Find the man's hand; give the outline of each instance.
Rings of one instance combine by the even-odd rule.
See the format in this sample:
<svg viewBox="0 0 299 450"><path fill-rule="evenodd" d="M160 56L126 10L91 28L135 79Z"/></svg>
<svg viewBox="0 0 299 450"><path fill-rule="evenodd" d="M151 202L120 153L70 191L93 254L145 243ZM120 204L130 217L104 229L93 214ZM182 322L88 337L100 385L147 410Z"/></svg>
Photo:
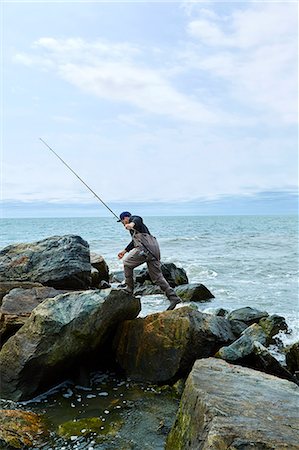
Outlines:
<svg viewBox="0 0 299 450"><path fill-rule="evenodd" d="M134 222L130 222L130 223L124 225L127 230L132 230L134 228L135 224Z"/></svg>
<svg viewBox="0 0 299 450"><path fill-rule="evenodd" d="M118 253L118 259L122 259L123 257L127 252L128 251L124 250Z"/></svg>

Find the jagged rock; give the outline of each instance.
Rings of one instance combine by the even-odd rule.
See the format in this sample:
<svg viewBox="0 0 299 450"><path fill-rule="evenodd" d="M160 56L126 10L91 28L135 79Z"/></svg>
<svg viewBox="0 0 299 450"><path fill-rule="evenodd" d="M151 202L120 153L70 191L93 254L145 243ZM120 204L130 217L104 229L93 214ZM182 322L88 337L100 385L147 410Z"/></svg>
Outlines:
<svg viewBox="0 0 299 450"><path fill-rule="evenodd" d="M238 362L252 353L253 345L255 341L259 342L264 345L265 345L267 341L267 337L261 326L254 324L249 327L245 329L240 338L236 340L228 346L223 347L217 352L216 356L225 360L229 362Z"/></svg>
<svg viewBox="0 0 299 450"><path fill-rule="evenodd" d="M281 449L299 450L298 437L298 412L299 392L295 384L258 371L230 364L214 358L209 358L196 361L191 372L188 377L175 422L166 442L165 450L247 450L251 449L262 450Z"/></svg>
<svg viewBox="0 0 299 450"><path fill-rule="evenodd" d="M0 449L7 450L25 448L38 448L40 444L45 443L49 434L42 417L32 412L17 410L0 410Z"/></svg>
<svg viewBox="0 0 299 450"><path fill-rule="evenodd" d="M102 256L92 252L90 254L90 261L92 266L98 271L99 275L99 282L103 280L109 282L109 268L106 262Z"/></svg>
<svg viewBox="0 0 299 450"><path fill-rule="evenodd" d="M231 328L233 332L237 339L238 338L239 338L246 329L247 327L248 329L248 325L241 321L237 320L230 320Z"/></svg>
<svg viewBox="0 0 299 450"><path fill-rule="evenodd" d="M177 267L174 263L161 263L161 268L163 275L170 285L172 287L174 287L188 283L188 279L185 270ZM147 268L143 268L136 276L136 282L142 284L147 280L151 281L148 270Z"/></svg>
<svg viewBox="0 0 299 450"><path fill-rule="evenodd" d="M17 401L26 400L41 392L58 382L71 373L73 375L75 366L84 358L95 358L95 352L100 360L105 352L111 353L110 348L104 348L117 324L127 319L132 319L137 316L141 308L139 299L130 296L120 291L114 290L101 291L95 290L91 291L77 292L58 295L54 298L46 300L36 308L21 329L5 343L0 353L1 387L2 397Z"/></svg>
<svg viewBox="0 0 299 450"><path fill-rule="evenodd" d="M299 342L297 342L289 346L286 350L286 362L288 370L299 380Z"/></svg>
<svg viewBox="0 0 299 450"><path fill-rule="evenodd" d="M40 287L35 287L26 289L22 288L14 288L3 298L2 305L0 309L0 335L2 344L23 326L30 315L33 309L46 299L54 297L59 294L65 291L59 291L51 287L46 287L42 286Z"/></svg>
<svg viewBox="0 0 299 450"><path fill-rule="evenodd" d="M230 320L238 320L243 322L247 324L248 325L259 322L259 320L265 317L268 317L269 315L268 313L264 311L260 311L254 308L248 307L243 307L245 308L241 308L231 311L226 317Z"/></svg>
<svg viewBox="0 0 299 450"><path fill-rule="evenodd" d="M268 341L268 337L262 328L257 324L253 324L244 331L239 339L234 342L229 346L223 347L214 355L227 361L227 362L239 364L245 366L287 379L294 382L296 381L290 372L281 365L279 361L274 358L264 346Z"/></svg>
<svg viewBox="0 0 299 450"><path fill-rule="evenodd" d="M29 289L35 287L40 287L44 286L41 283L27 282L9 281L5 281L7 282L0 282L0 305L2 304L2 300L5 295L9 293L12 289L17 288Z"/></svg>
<svg viewBox="0 0 299 450"><path fill-rule="evenodd" d="M99 287L100 281L100 275L98 271L98 270L93 267L91 269L91 286L94 287Z"/></svg>
<svg viewBox="0 0 299 450"><path fill-rule="evenodd" d="M55 236L36 242L11 245L0 251L0 281L26 281L39 282L45 285L53 287L57 289L84 289L89 287L91 279L90 275L91 269L88 243L79 236L71 235Z"/></svg>
<svg viewBox="0 0 299 450"><path fill-rule="evenodd" d="M180 297L183 302L192 302L190 301L199 302L203 302L213 299L211 298L215 298L213 294L202 284L194 283L189 283L191 284L186 284L176 287L175 290L176 294Z"/></svg>
<svg viewBox="0 0 299 450"><path fill-rule="evenodd" d="M259 324L263 329L267 336L267 344L269 344L273 342L273 337L281 331L288 331L288 326L284 317L275 314L261 319L259 322Z"/></svg>
<svg viewBox="0 0 299 450"><path fill-rule="evenodd" d="M116 357L118 362L128 376L133 379L143 381L149 381L157 383L169 381L188 373L194 362L197 358L210 356L221 347L223 342L230 343L234 339L228 320L224 318L202 313L189 307L183 307L176 310L153 314L146 317L123 322L119 327L114 340L114 347L116 351Z"/></svg>

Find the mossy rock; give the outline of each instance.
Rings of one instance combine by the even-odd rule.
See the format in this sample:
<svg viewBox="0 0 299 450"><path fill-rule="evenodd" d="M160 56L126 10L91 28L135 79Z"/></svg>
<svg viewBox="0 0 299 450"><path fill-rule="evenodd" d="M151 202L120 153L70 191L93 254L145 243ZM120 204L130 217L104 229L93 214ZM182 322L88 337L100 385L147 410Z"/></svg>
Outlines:
<svg viewBox="0 0 299 450"><path fill-rule="evenodd" d="M104 420L99 417L91 417L87 418L83 418L75 421L69 421L59 425L58 430L58 435L66 439L70 439L72 436L85 436L94 433L101 436L108 436L112 437L120 430L123 424L123 420L107 422L109 420Z"/></svg>
<svg viewBox="0 0 299 450"><path fill-rule="evenodd" d="M14 449L22 449L35 446L35 444L39 443L48 436L48 431L42 417L32 412L17 410L0 410L0 448L5 450Z"/></svg>

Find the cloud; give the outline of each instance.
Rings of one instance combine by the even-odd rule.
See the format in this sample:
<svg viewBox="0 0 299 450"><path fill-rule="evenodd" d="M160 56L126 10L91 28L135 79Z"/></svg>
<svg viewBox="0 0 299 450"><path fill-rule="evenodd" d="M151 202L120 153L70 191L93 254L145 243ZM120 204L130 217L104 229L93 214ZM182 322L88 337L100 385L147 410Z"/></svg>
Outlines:
<svg viewBox="0 0 299 450"><path fill-rule="evenodd" d="M297 123L298 115L297 101L298 89L297 76L298 58L297 37L298 33L297 12L297 5L290 3L257 3L250 3L243 9L234 9L230 16L213 15L207 18L207 13L200 17L189 21L187 31L193 40L188 51L184 56L189 65L208 72L212 76L223 80L230 91L232 97L245 105L258 107L257 113L263 120L272 121L282 121L289 124Z"/></svg>
<svg viewBox="0 0 299 450"><path fill-rule="evenodd" d="M142 51L135 46L125 43L110 43L98 41L88 42L81 39L70 39L60 40L44 37L36 41L33 45L33 50L37 50L41 53L36 55L20 54L15 55L15 61L31 66L35 65L43 69L54 70L60 77L81 90L101 98L117 102L125 102L149 113L166 116L178 120L206 123L215 123L222 120L221 114L214 112L202 102L189 97L176 89L162 71L148 67L135 59Z"/></svg>

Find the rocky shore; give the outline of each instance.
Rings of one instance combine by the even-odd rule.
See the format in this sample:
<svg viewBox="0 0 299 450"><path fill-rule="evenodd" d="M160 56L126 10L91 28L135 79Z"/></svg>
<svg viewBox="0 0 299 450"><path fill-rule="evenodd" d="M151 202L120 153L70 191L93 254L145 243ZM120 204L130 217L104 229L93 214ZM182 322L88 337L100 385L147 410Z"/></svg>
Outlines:
<svg viewBox="0 0 299 450"><path fill-rule="evenodd" d="M151 282L146 269L136 271L136 287L134 296L130 296L115 287L124 279L123 272L110 273L108 266L101 255L91 254L88 243L78 235L52 236L39 242L9 246L0 251L0 346L1 398L15 402L30 400L83 369L106 368L111 364L130 380L172 386L179 382L183 387L186 382L177 416L167 438L166 449L299 449L296 404L299 400L298 394L299 348L297 343L285 349L277 336L278 332L288 332L288 327L284 318L248 307L229 312L221 309L212 314L201 313L196 307L196 302L212 301L214 294L202 284L190 284L186 272L172 264L163 264L163 274L186 305L182 305L174 310L138 317L141 309L140 296L161 293ZM0 410L0 449L31 448L47 441L48 431L42 416L36 415L29 410L11 408ZM284 364L274 357L270 348L275 343L286 360Z"/></svg>

